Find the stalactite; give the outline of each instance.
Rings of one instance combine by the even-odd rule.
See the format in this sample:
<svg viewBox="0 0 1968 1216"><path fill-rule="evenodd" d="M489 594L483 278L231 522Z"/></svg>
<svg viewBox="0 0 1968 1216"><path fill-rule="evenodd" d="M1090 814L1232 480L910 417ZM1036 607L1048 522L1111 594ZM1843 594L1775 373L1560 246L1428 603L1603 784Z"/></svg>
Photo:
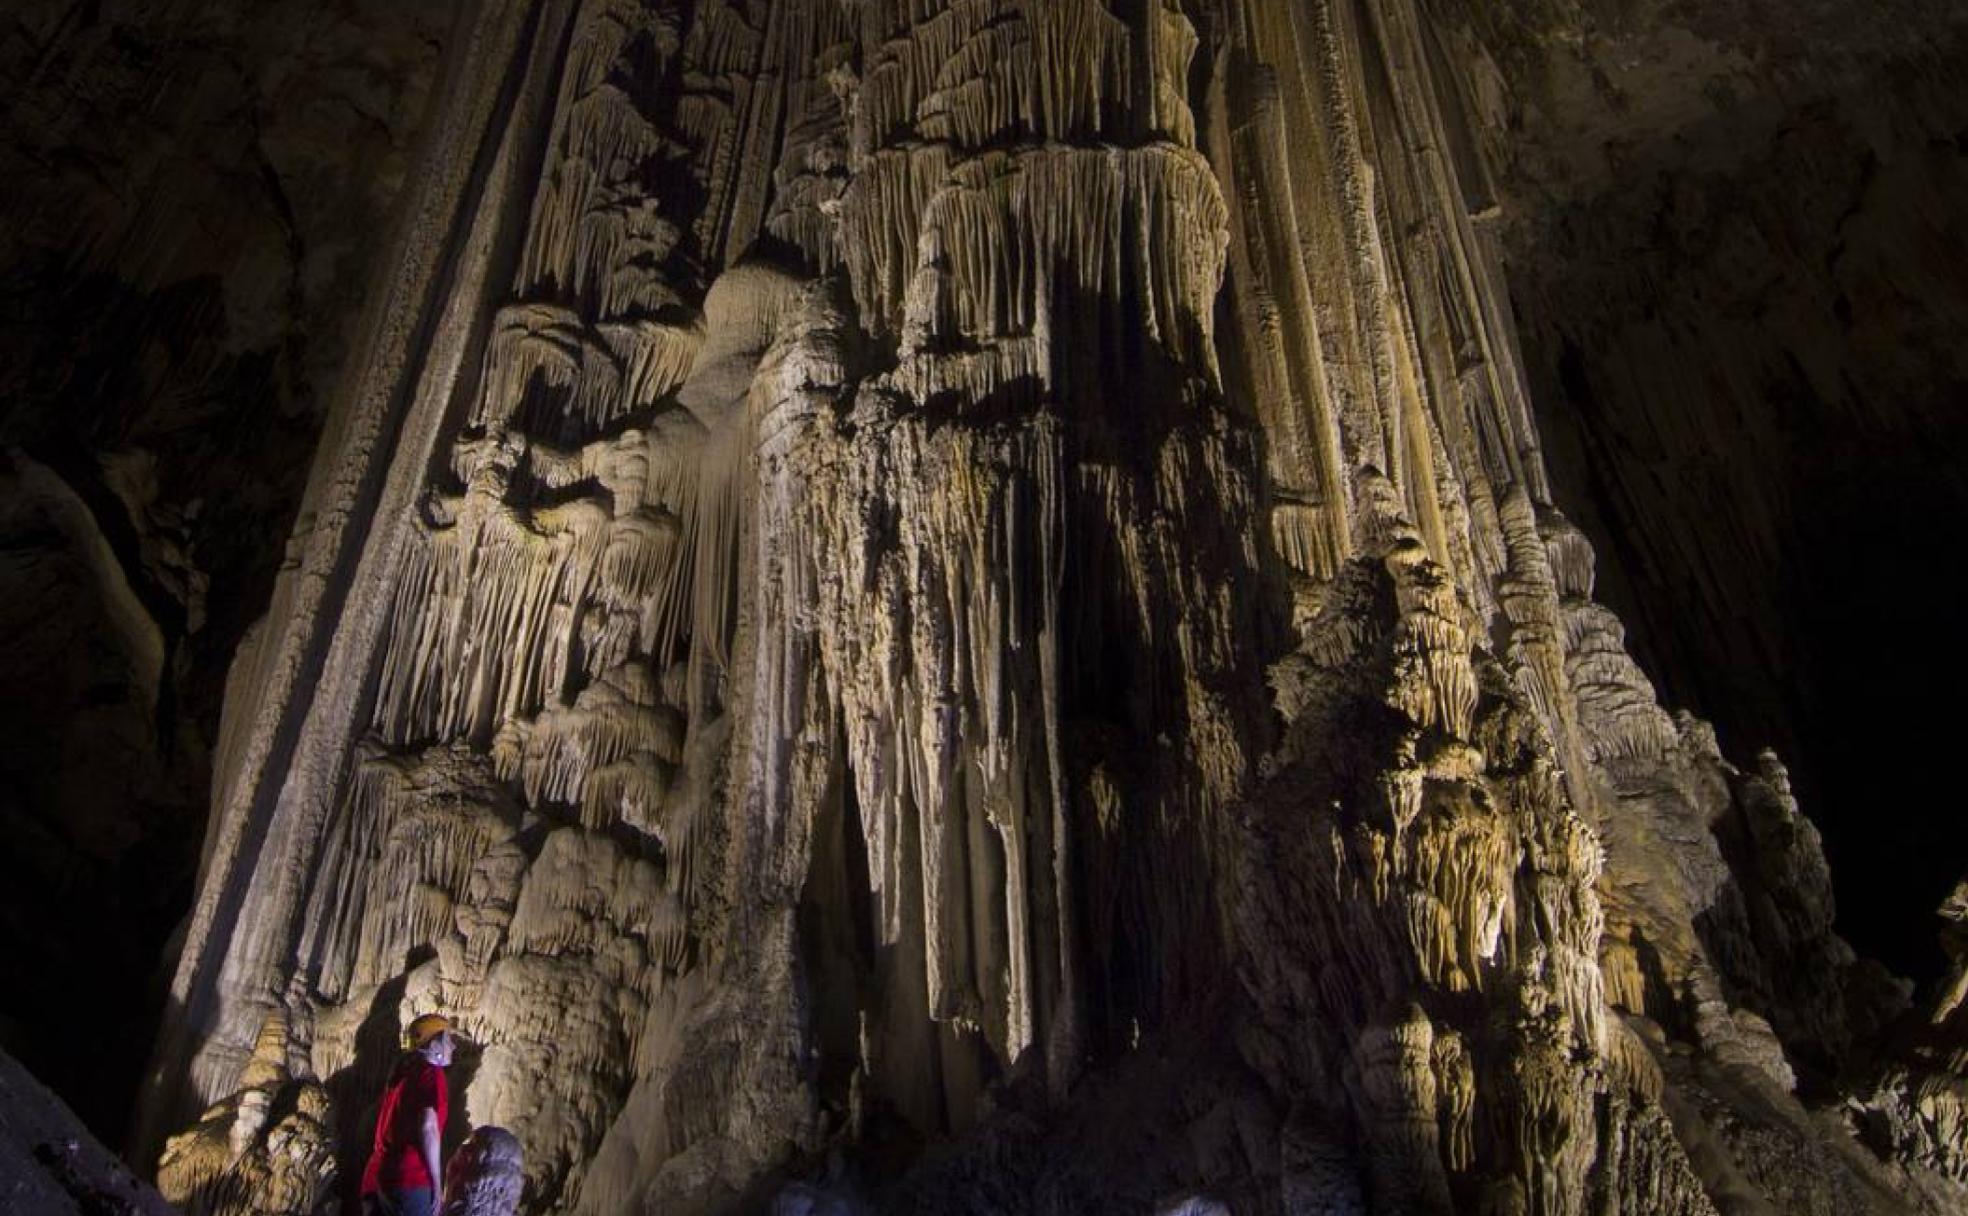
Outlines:
<svg viewBox="0 0 1968 1216"><path fill-rule="evenodd" d="M1467 635L1455 585L1411 536L1396 542L1383 560L1392 577L1399 608L1399 623L1396 628L1395 652L1402 671L1391 693L1397 707L1423 726L1437 726L1457 737L1467 737L1477 698L1476 680L1469 663Z"/></svg>
<svg viewBox="0 0 1968 1216"><path fill-rule="evenodd" d="M1576 696L1581 723L1594 760L1603 764L1624 758L1658 755L1674 747L1680 738L1674 722L1657 703L1652 686L1624 649L1624 628L1610 611L1591 602L1579 601L1567 605L1564 616L1566 674Z"/></svg>

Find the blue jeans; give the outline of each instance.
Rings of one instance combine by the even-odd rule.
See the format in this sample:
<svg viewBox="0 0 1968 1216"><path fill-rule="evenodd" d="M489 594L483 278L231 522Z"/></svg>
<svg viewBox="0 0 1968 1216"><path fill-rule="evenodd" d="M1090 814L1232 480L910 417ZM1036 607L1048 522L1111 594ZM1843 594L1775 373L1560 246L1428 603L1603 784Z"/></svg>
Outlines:
<svg viewBox="0 0 1968 1216"><path fill-rule="evenodd" d="M370 1197L369 1206L365 1207L365 1216L435 1216L433 1189L426 1187L399 1190L384 1189Z"/></svg>

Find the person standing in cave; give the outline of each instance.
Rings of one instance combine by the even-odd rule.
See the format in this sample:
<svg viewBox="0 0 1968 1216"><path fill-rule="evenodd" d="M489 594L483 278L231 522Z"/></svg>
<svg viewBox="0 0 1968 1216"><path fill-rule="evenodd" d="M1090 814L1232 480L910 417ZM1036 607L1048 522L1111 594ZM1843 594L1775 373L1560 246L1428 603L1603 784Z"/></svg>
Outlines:
<svg viewBox="0 0 1968 1216"><path fill-rule="evenodd" d="M406 1034L410 1049L395 1067L378 1109L373 1146L361 1181L360 1196L362 1216L434 1216L442 1205L441 1133L448 1116L448 1091L445 1071L453 1057L455 1043L451 1022L439 1014L425 1014L413 1020Z"/></svg>

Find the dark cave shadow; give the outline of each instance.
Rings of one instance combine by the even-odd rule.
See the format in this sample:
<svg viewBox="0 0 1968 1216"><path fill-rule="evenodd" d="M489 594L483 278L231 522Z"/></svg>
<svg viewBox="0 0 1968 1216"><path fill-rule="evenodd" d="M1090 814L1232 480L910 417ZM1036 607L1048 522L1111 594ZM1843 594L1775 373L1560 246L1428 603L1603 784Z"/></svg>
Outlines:
<svg viewBox="0 0 1968 1216"><path fill-rule="evenodd" d="M332 1101L337 1170L336 1199L342 1212L358 1216L361 1176L373 1138L374 1122L379 1100L392 1070L403 1056L397 1012L407 989L408 978L403 974L379 987L356 1034L352 1062L323 1081Z"/></svg>
<svg viewBox="0 0 1968 1216"><path fill-rule="evenodd" d="M447 1119L442 1131L443 1163L448 1170L452 1157L471 1135L474 1129L469 1117L464 1098L483 1061L483 1046L454 1035L455 1048L452 1062L446 1070L448 1101Z"/></svg>

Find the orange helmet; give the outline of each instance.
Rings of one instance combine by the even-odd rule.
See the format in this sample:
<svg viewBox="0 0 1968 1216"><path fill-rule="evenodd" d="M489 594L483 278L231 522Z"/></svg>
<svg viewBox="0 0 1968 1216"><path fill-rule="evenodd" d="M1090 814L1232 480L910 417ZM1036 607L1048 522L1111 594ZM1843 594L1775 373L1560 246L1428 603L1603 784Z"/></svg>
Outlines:
<svg viewBox="0 0 1968 1216"><path fill-rule="evenodd" d="M411 1049L421 1049L439 1035L453 1029L452 1022L441 1014L429 1013L418 1017L411 1022L406 1032L406 1038Z"/></svg>

